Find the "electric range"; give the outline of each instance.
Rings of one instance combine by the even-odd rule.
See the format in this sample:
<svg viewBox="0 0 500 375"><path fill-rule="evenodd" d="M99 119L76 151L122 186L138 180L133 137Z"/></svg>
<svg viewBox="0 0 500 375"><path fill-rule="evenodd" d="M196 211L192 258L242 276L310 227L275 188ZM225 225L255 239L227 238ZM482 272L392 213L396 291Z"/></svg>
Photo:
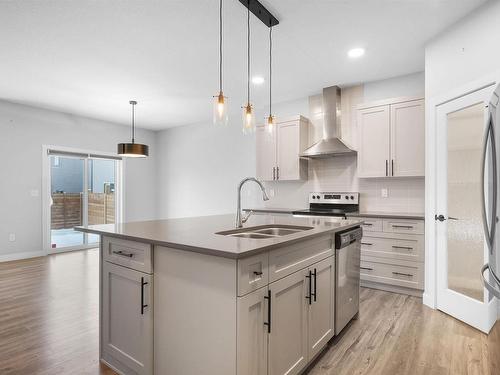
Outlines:
<svg viewBox="0 0 500 375"><path fill-rule="evenodd" d="M309 194L309 209L294 211L292 215L299 216L325 216L346 218L346 214L351 213L357 213L359 210L359 193L355 192L313 192Z"/></svg>

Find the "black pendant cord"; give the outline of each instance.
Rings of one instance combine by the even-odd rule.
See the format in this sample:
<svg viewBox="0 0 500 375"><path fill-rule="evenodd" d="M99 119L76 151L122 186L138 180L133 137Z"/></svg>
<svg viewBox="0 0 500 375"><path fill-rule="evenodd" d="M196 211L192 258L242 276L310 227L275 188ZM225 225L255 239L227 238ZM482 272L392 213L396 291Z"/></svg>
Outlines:
<svg viewBox="0 0 500 375"><path fill-rule="evenodd" d="M272 114L272 27L270 27L269 30L269 115L271 118Z"/></svg>
<svg viewBox="0 0 500 375"><path fill-rule="evenodd" d="M223 0L220 0L219 15L219 93L222 93L223 89L223 80L222 76L223 64L222 58L223 60Z"/></svg>
<svg viewBox="0 0 500 375"><path fill-rule="evenodd" d="M250 12L249 8L250 0L248 0L247 17L247 105L250 105Z"/></svg>

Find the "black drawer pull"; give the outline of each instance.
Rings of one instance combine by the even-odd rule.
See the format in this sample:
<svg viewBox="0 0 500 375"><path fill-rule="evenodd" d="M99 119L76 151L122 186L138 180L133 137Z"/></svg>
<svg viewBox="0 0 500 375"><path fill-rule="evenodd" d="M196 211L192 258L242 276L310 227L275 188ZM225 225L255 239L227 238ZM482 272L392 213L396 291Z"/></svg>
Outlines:
<svg viewBox="0 0 500 375"><path fill-rule="evenodd" d="M373 271L373 268L364 267L360 267L360 269L364 270Z"/></svg>
<svg viewBox="0 0 500 375"><path fill-rule="evenodd" d="M371 246L374 244L372 243L361 242L361 245Z"/></svg>
<svg viewBox="0 0 500 375"><path fill-rule="evenodd" d="M314 275L314 291L312 295L315 303L317 300L317 270L315 267L314 270L312 274L313 277Z"/></svg>
<svg viewBox="0 0 500 375"><path fill-rule="evenodd" d="M306 274L306 278L310 279L309 280L308 287L308 293L305 298L308 299L308 302L310 306L312 302L312 293L313 295L312 288L312 272L310 269L307 276Z"/></svg>
<svg viewBox="0 0 500 375"><path fill-rule="evenodd" d="M113 251L113 255L114 254L121 256L132 258L134 255L135 254L131 253L124 252L120 250L121 251Z"/></svg>
<svg viewBox="0 0 500 375"><path fill-rule="evenodd" d="M413 250L413 248L412 247L402 246L393 245L392 248L397 249Z"/></svg>
<svg viewBox="0 0 500 375"><path fill-rule="evenodd" d="M148 305L146 304L144 304L144 286L149 284L148 283L144 281L144 277L141 277L141 315L144 315L144 308L148 307Z"/></svg>
<svg viewBox="0 0 500 375"><path fill-rule="evenodd" d="M397 272L393 272L395 271L391 272L395 275L402 276L412 277L415 275L405 273Z"/></svg>
<svg viewBox="0 0 500 375"><path fill-rule="evenodd" d="M392 225L393 228L398 228L411 229L415 228L413 226L405 225Z"/></svg>
<svg viewBox="0 0 500 375"><path fill-rule="evenodd" d="M366 226L373 226L373 224L371 223L364 223L361 225Z"/></svg>
<svg viewBox="0 0 500 375"><path fill-rule="evenodd" d="M263 275L263 272L262 271L258 272L260 271L254 271L253 274L257 276L259 276Z"/></svg>

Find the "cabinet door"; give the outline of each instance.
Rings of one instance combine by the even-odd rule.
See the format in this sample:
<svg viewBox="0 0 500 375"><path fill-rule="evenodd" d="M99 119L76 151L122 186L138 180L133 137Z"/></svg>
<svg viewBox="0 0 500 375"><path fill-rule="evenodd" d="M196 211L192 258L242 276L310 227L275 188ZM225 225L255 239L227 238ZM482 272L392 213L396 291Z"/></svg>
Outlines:
<svg viewBox="0 0 500 375"><path fill-rule="evenodd" d="M147 274L104 261L103 265L102 282L103 291L102 298L102 348L104 357L109 356L113 358L113 364L119 368L123 373L134 371L138 374L153 374L153 319L152 276ZM146 307L140 308L143 303Z"/></svg>
<svg viewBox="0 0 500 375"><path fill-rule="evenodd" d="M278 131L277 134L277 167L279 168L277 172L277 179L281 181L288 180L301 180L300 169L300 161L299 157L300 149L300 129L299 124L296 120L292 122L278 123L277 126Z"/></svg>
<svg viewBox="0 0 500 375"><path fill-rule="evenodd" d="M313 297L309 306L308 344L309 358L312 358L321 351L334 334L334 312L335 274L335 270L333 262L334 257L330 257L313 265L309 269L312 275L312 285Z"/></svg>
<svg viewBox="0 0 500 375"><path fill-rule="evenodd" d="M269 375L294 375L299 373L304 368L308 361L307 350L307 315L308 303L306 297L306 276L308 269L297 272L275 282L269 285L271 300L271 331L269 335Z"/></svg>
<svg viewBox="0 0 500 375"><path fill-rule="evenodd" d="M264 324L268 321L268 288L262 288L237 299L237 307L237 375L267 375L268 355L268 326Z"/></svg>
<svg viewBox="0 0 500 375"><path fill-rule="evenodd" d="M256 176L259 180L266 181L273 181L275 178L275 171L273 174L273 169L276 168L276 127L273 127L270 132L267 126L256 126Z"/></svg>
<svg viewBox="0 0 500 375"><path fill-rule="evenodd" d="M425 172L425 107L424 100L413 101L391 105L391 176L424 176Z"/></svg>
<svg viewBox="0 0 500 375"><path fill-rule="evenodd" d="M390 146L390 110L388 105L358 110L358 130L359 134L358 145L358 177L383 177L388 176L389 172Z"/></svg>

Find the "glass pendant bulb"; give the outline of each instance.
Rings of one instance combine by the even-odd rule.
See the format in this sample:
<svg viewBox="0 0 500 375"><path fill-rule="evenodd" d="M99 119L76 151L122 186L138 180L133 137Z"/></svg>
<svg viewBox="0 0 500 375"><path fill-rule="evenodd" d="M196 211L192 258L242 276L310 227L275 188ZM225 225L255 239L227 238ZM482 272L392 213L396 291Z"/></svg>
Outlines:
<svg viewBox="0 0 500 375"><path fill-rule="evenodd" d="M252 105L248 102L243 108L243 133L245 134L249 134L254 132L255 130L255 116Z"/></svg>
<svg viewBox="0 0 500 375"><path fill-rule="evenodd" d="M275 126L276 125L275 118L274 116L270 114L267 118L267 129L269 133L272 133Z"/></svg>
<svg viewBox="0 0 500 375"><path fill-rule="evenodd" d="M213 124L218 125L226 126L228 123L228 102L227 97L224 96L222 90L218 95L214 96L213 107Z"/></svg>

